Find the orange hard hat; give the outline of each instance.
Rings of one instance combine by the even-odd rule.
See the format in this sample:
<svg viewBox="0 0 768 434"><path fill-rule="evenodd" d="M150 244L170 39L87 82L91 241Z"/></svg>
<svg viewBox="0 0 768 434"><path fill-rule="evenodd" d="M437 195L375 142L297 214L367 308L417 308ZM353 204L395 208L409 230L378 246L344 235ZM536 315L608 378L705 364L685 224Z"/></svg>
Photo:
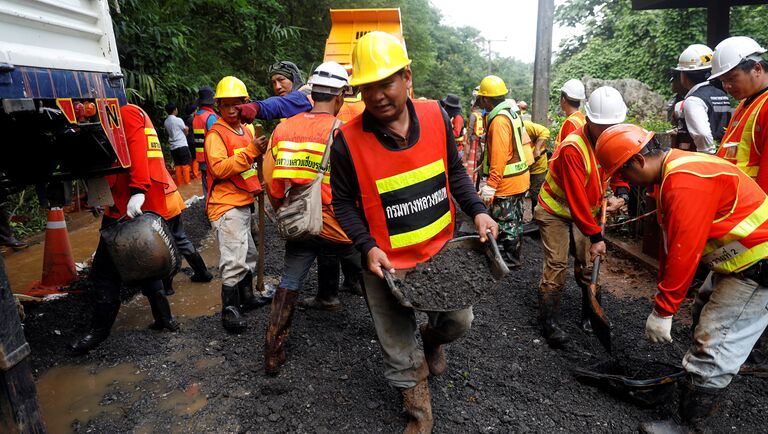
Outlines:
<svg viewBox="0 0 768 434"><path fill-rule="evenodd" d="M639 126L630 124L617 124L606 129L600 136L597 141L596 148L596 157L604 173L605 178L611 177L618 169L632 157L640 152L654 136L654 132L645 129Z"/></svg>

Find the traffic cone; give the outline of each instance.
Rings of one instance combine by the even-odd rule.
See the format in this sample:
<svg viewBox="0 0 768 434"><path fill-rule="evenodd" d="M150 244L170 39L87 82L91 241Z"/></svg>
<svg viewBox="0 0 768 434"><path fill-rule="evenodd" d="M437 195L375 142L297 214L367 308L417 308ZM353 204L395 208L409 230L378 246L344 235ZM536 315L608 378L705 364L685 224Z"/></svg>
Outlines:
<svg viewBox="0 0 768 434"><path fill-rule="evenodd" d="M33 296L42 296L57 292L63 287L70 285L77 276L77 272L71 250L63 209L55 207L48 210L48 219L45 238L42 280L34 282L25 294Z"/></svg>

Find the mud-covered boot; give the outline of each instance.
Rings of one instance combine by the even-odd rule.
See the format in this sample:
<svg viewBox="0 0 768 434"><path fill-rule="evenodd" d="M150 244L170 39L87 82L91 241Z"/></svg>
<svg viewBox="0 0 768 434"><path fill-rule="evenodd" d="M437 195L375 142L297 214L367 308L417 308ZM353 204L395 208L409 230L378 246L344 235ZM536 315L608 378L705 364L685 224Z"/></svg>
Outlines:
<svg viewBox="0 0 768 434"><path fill-rule="evenodd" d="M264 353L265 357L264 367L267 374L272 375L278 374L281 367L285 362L286 358L284 350L284 345L288 337L291 325L292 319L298 296L298 291L291 291L284 288L278 288L273 297L269 319L266 332Z"/></svg>
<svg viewBox="0 0 768 434"><path fill-rule="evenodd" d="M719 389L696 386L691 383L690 378L686 378L680 385L680 400L678 414L669 419L665 420L641 423L638 428L641 433L652 434L684 434L703 431L706 419L717 409L723 389Z"/></svg>
<svg viewBox="0 0 768 434"><path fill-rule="evenodd" d="M520 253L522 244L522 237L516 238L507 238L502 241L503 251L502 257L508 268L513 269L521 267Z"/></svg>
<svg viewBox="0 0 768 434"><path fill-rule="evenodd" d="M403 432L405 434L428 434L432 432L433 422L431 403L431 397L427 379L423 379L412 388L400 389L403 399L405 411L409 418L408 423Z"/></svg>
<svg viewBox="0 0 768 434"><path fill-rule="evenodd" d="M339 279L340 275L338 258L334 256L322 255L317 257L318 263L318 288L317 295L313 297L307 297L300 301L298 305L300 309L312 309L333 312L341 311L343 307L338 297L338 293Z"/></svg>
<svg viewBox="0 0 768 434"><path fill-rule="evenodd" d="M160 291L157 291L152 294L146 295L150 305L154 321L149 327L151 330L161 330L166 329L173 332L178 331L180 327L177 321L172 316L169 303L164 293Z"/></svg>
<svg viewBox="0 0 768 434"><path fill-rule="evenodd" d="M558 324L559 318L560 306L562 293L543 293L539 292L539 320L542 330L542 334L550 347L556 349L564 347L569 341L568 335Z"/></svg>
<svg viewBox="0 0 768 434"><path fill-rule="evenodd" d="M253 283L253 274L249 271L244 278L238 283L239 296L240 300L240 306L243 311L250 311L263 305L254 294Z"/></svg>
<svg viewBox="0 0 768 434"><path fill-rule="evenodd" d="M193 282L201 282L199 283L209 282L213 279L213 275L209 272L205 263L203 259L197 251L192 253L185 256L185 258L192 269L194 273L190 279Z"/></svg>
<svg viewBox="0 0 768 434"><path fill-rule="evenodd" d="M240 311L239 306L239 291L237 286L233 286L223 285L221 294L222 298L222 322L223 326L228 332L239 333L245 330L247 326L246 320Z"/></svg>
<svg viewBox="0 0 768 434"><path fill-rule="evenodd" d="M442 344L444 343L429 325L428 323L422 323L419 328L424 346L425 357L430 373L434 376L439 376L443 374L447 367L446 355Z"/></svg>
<svg viewBox="0 0 768 434"><path fill-rule="evenodd" d="M76 341L71 344L70 347L76 354L84 354L95 348L109 336L111 328L115 321L120 307L120 302L115 303L99 303L95 304L93 314L91 327L87 333Z"/></svg>

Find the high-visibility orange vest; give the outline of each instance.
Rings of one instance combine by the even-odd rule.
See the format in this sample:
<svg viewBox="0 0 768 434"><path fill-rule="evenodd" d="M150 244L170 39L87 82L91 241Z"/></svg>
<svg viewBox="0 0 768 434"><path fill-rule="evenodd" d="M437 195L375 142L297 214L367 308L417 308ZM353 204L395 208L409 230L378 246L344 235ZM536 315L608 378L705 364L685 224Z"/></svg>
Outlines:
<svg viewBox="0 0 768 434"><path fill-rule="evenodd" d="M363 113L365 107L365 103L358 97L349 97L344 99L344 103L336 117L343 122L348 122L355 117Z"/></svg>
<svg viewBox="0 0 768 434"><path fill-rule="evenodd" d="M372 236L395 268L410 268L431 258L452 238L454 223L454 208L450 195L448 180L446 131L440 107L436 101L413 101L420 129L419 140L407 149L390 150L380 143L372 132L363 131L361 117L356 118L341 127L349 149L360 187L362 207Z"/></svg>
<svg viewBox="0 0 768 434"><path fill-rule="evenodd" d="M751 178L756 178L758 174L762 149L756 149L754 137L757 117L768 99L768 91L766 91L745 107L743 100L736 109L724 135L716 155L734 164Z"/></svg>
<svg viewBox="0 0 768 434"><path fill-rule="evenodd" d="M580 111L576 111L566 118L563 124L558 132L555 143L555 149L565 140L568 135L586 125L586 118L584 114ZM569 128L566 128L567 124Z"/></svg>
<svg viewBox="0 0 768 434"><path fill-rule="evenodd" d="M254 139L252 129L243 124L242 129L242 134L237 134L222 124L217 122L211 128L208 133L211 134L218 134L225 145L228 157L232 157L247 148ZM258 179L258 173L254 163L251 168L229 178L224 181L231 181L237 188L250 193L259 193L261 190L261 185ZM209 183L208 190L208 196L210 199L213 189L219 180L215 180Z"/></svg>
<svg viewBox="0 0 768 434"><path fill-rule="evenodd" d="M309 184L315 179L320 168L328 139L336 120L333 116L325 114L302 113L287 119L278 125L273 133L271 153L275 163L271 174L272 182L270 193L273 197L283 198L286 185L285 180L290 184ZM330 165L324 174L322 182L322 191L323 203L327 205L331 203L330 170Z"/></svg>
<svg viewBox="0 0 768 434"><path fill-rule="evenodd" d="M204 148L205 136L207 132L207 123L210 116L215 114L212 108L206 106L202 106L198 109L205 112L200 114L196 113L193 118L192 124L195 149L194 148L196 161L201 163L205 163L205 153Z"/></svg>
<svg viewBox="0 0 768 434"><path fill-rule="evenodd" d="M708 240L702 253L702 261L713 271L725 274L742 271L768 256L768 198L763 190L742 171L716 157L700 153L693 153L672 149L665 158L660 186L657 195L657 218L663 229L665 211L663 205L664 186L667 179L676 173L686 173L705 178L716 176L731 176L739 178L737 190L732 207L726 215L715 218L709 230ZM665 247L667 237L664 233Z"/></svg>
<svg viewBox="0 0 768 434"><path fill-rule="evenodd" d="M167 212L162 217L167 221L181 214L186 207L185 203L182 196L177 190L179 189L166 169L166 180L167 184L164 190L165 195Z"/></svg>
<svg viewBox="0 0 768 434"><path fill-rule="evenodd" d="M484 123L484 119L481 111L477 110L472 112L475 116L475 121L474 128L476 137L479 137L485 134Z"/></svg>
<svg viewBox="0 0 768 434"><path fill-rule="evenodd" d="M571 146L578 150L582 157L585 166L586 176L583 182L590 200L590 208L594 217L599 213L605 191L605 184L602 180L601 171L597 162L595 154L586 132L586 128L582 127L567 137L555 151L550 161L550 165L543 185L539 193L538 202L551 214L567 219L573 220L567 199L567 193L561 185L560 180L562 176L558 165L553 164L559 157L562 150L567 146Z"/></svg>

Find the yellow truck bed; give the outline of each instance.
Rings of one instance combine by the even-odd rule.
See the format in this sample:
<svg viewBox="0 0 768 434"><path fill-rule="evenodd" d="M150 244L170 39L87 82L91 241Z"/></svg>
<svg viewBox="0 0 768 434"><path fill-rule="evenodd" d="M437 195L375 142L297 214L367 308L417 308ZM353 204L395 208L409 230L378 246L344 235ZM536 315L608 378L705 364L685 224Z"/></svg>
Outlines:
<svg viewBox="0 0 768 434"><path fill-rule="evenodd" d="M351 70L351 56L357 40L367 33L376 30L386 32L396 36L405 45L402 33L401 17L399 8L387 8L385 9L331 9L330 13L332 24L331 30L325 48L324 61L335 61Z"/></svg>

